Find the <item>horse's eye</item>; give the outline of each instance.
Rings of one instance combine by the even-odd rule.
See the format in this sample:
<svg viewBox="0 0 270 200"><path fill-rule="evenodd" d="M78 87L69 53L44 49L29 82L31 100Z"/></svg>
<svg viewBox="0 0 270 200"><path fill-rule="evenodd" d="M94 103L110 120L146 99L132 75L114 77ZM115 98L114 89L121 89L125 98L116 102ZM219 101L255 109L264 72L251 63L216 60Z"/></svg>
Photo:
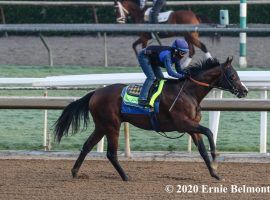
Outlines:
<svg viewBox="0 0 270 200"><path fill-rule="evenodd" d="M231 79L232 81L236 79L236 75L234 74L233 73L230 77L230 81Z"/></svg>

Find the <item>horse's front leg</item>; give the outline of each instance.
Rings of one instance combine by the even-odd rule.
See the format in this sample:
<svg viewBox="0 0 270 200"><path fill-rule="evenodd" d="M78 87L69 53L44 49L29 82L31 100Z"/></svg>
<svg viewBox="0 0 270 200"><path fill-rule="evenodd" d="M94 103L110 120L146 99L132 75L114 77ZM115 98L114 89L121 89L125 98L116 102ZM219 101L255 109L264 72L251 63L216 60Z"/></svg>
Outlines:
<svg viewBox="0 0 270 200"><path fill-rule="evenodd" d="M199 151L207 166L212 177L217 178L215 179L221 180L215 172L214 166L216 157L216 150L212 132L207 128L202 126L196 122L191 120L184 120L183 122L179 123L179 121L175 120L174 123L176 127L179 132L188 132L192 137L195 144L198 148ZM204 145L202 138L199 133L206 135L208 139L210 145L211 153L213 160L213 165L212 165L207 152Z"/></svg>
<svg viewBox="0 0 270 200"><path fill-rule="evenodd" d="M186 120L182 123L177 122L176 125L179 125L179 123L181 127L179 127L182 132L187 132L191 134L200 133L207 136L210 147L211 153L214 162L215 160L217 155L216 150L216 146L214 142L213 135L212 131L210 129L199 124L198 123L198 122L191 120ZM193 139L194 141L194 138Z"/></svg>
<svg viewBox="0 0 270 200"><path fill-rule="evenodd" d="M196 134L192 133L190 134L195 144L198 148L200 154L204 160L210 173L210 175L218 180L220 180L220 178L216 173L215 171L217 167L216 161L215 163L214 159L212 163L211 163L207 152L202 138L201 134Z"/></svg>
<svg viewBox="0 0 270 200"><path fill-rule="evenodd" d="M216 150L216 146L214 142L213 135L212 131L208 128L201 125L196 122L187 120L186 124L185 122L184 128L188 130L185 130L185 131L191 134L200 133L207 136L210 147L212 157L213 161L214 163L217 155ZM186 127L185 125L187 124L190 126ZM193 139L194 141L194 138Z"/></svg>

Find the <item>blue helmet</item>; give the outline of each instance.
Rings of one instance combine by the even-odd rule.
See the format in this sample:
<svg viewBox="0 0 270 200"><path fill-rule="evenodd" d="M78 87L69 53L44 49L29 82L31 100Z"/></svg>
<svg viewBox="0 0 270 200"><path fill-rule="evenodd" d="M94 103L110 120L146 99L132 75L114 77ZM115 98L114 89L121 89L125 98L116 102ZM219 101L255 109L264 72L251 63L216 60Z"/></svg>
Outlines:
<svg viewBox="0 0 270 200"><path fill-rule="evenodd" d="M185 53L189 52L189 50L188 43L183 39L177 39L173 42L172 47L173 48L177 49L176 50L180 52Z"/></svg>

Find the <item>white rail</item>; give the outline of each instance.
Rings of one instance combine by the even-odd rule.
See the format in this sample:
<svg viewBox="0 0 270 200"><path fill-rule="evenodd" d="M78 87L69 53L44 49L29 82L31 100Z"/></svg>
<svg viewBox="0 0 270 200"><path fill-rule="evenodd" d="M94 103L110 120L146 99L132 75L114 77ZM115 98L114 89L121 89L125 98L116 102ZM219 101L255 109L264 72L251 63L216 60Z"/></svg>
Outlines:
<svg viewBox="0 0 270 200"><path fill-rule="evenodd" d="M106 85L116 83L122 83L126 84L133 83L143 83L146 77L143 73L114 73L110 74L92 74L76 75L58 76L54 76L43 78L33 82L33 86L53 87L60 86L81 86L102 85ZM270 71L237 71L241 79L246 85L247 87L258 88L270 88ZM164 77L168 77L168 73L164 73ZM1 84L1 78L0 81Z"/></svg>

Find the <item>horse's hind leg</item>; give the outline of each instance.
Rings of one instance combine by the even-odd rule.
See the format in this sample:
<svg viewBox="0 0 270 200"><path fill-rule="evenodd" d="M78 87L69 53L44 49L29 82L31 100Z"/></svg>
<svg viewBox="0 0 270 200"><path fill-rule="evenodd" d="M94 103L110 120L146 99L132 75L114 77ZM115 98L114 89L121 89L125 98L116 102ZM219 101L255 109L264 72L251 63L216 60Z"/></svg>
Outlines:
<svg viewBox="0 0 270 200"><path fill-rule="evenodd" d="M209 53L208 50L204 43L201 42L198 37L198 33L191 33L190 35L191 39L191 43L193 44L200 49L205 53L205 57L208 58L212 58L211 53L210 55L210 51Z"/></svg>
<svg viewBox="0 0 270 200"><path fill-rule="evenodd" d="M138 52L136 47L138 46L136 45L142 44L142 48L146 48L148 41L150 38L149 39L148 35L144 34L141 34L139 38L139 39L136 40L132 45L132 47L136 55L137 56L138 56Z"/></svg>
<svg viewBox="0 0 270 200"><path fill-rule="evenodd" d="M132 45L132 47L135 53L136 57L138 57L138 53L137 48L136 50L137 45L142 43L142 41L141 36L139 39L135 41Z"/></svg>
<svg viewBox="0 0 270 200"><path fill-rule="evenodd" d="M84 144L79 156L76 161L71 171L74 178L76 177L79 170L86 156L92 149L102 138L104 135L103 133L96 130L94 130L92 134L89 137Z"/></svg>
<svg viewBox="0 0 270 200"><path fill-rule="evenodd" d="M191 35L189 33L185 35L185 40L187 41L189 48L189 56L185 58L185 59L181 64L181 68L183 69L187 67L188 67L191 62L192 59L195 54L195 49L193 44L192 41Z"/></svg>
<svg viewBox="0 0 270 200"><path fill-rule="evenodd" d="M191 34L189 33L188 33L184 35L184 37L188 44L189 48L189 57L192 58L195 54L195 49L194 48L192 39L193 39Z"/></svg>
<svg viewBox="0 0 270 200"><path fill-rule="evenodd" d="M118 140L119 134L119 129L117 132L116 130L107 135L108 148L107 149L107 157L110 161L121 177L123 181L128 181L128 178L124 171L120 165L120 164L117 157Z"/></svg>

